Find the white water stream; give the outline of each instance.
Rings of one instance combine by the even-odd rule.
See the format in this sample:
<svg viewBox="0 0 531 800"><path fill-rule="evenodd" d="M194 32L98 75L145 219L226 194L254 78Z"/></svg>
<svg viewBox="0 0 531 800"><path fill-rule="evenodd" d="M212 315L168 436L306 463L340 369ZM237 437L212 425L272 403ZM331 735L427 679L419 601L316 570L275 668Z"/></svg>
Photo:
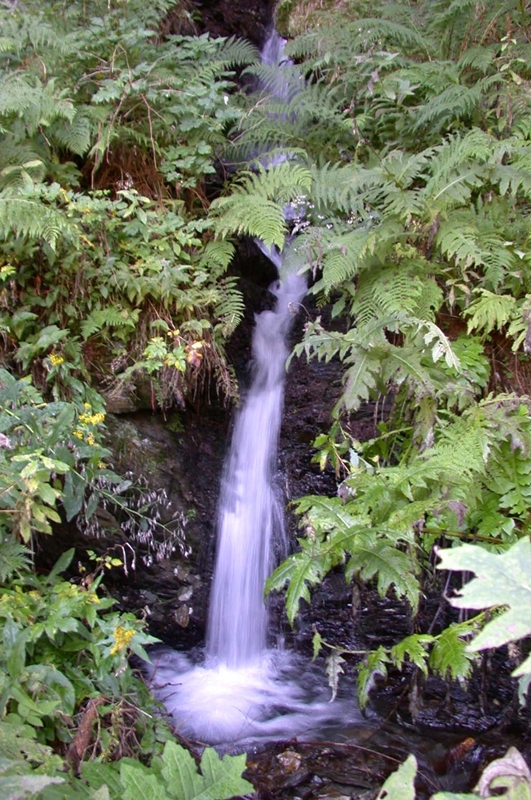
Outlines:
<svg viewBox="0 0 531 800"><path fill-rule="evenodd" d="M281 419L286 358L288 353L286 338L306 288L304 279L294 274L273 286L277 299L276 308L257 315L253 341L254 373L252 383L237 418L223 478L218 524L218 544L208 626L207 645L202 664L194 664L183 654L164 650L153 656L152 690L165 705L181 735L210 744L224 745L232 749L250 747L258 741L297 736L317 738L323 728L356 719L356 709L354 700L329 703L331 695L324 675L304 660L280 648L267 649L268 618L264 597L264 583L274 566L272 559L273 539L283 531L283 504L274 487L274 476Z"/></svg>
<svg viewBox="0 0 531 800"><path fill-rule="evenodd" d="M201 664L195 664L184 654L165 650L154 655L150 678L153 693L163 702L181 736L234 749L244 749L259 741L297 736L316 738L324 728L354 721L358 716L354 700L329 702L331 695L325 676L306 661L278 647L267 649L268 618L264 595L265 580L275 566L272 555L274 541L283 535L283 502L275 488L274 478L281 421L288 333L306 290L304 277L290 275L270 288L276 296L276 308L257 314L253 342L253 380L236 419L230 450L225 465L219 506L217 552L210 606L206 649ZM266 59L281 62L282 52L277 38L268 43Z"/></svg>

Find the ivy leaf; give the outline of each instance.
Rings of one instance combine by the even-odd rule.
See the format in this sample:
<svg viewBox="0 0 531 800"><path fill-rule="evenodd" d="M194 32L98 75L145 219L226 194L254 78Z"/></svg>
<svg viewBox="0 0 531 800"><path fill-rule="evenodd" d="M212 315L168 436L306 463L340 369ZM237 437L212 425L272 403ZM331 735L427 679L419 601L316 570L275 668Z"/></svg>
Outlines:
<svg viewBox="0 0 531 800"><path fill-rule="evenodd" d="M391 774L384 783L377 797L377 800L384 800L385 797L389 800L415 800L415 795L414 781L417 770L417 762L414 755L410 754L405 762L399 767L397 771Z"/></svg>
<svg viewBox="0 0 531 800"><path fill-rule="evenodd" d="M451 550L442 550L438 552L441 562L437 568L459 571L473 571L477 576L464 586L457 597L450 600L451 604L459 608L480 609L507 606L506 610L488 623L469 646L470 652L497 647L531 634L531 542L527 537L520 540L504 553L498 554L483 549L477 546L466 544Z"/></svg>

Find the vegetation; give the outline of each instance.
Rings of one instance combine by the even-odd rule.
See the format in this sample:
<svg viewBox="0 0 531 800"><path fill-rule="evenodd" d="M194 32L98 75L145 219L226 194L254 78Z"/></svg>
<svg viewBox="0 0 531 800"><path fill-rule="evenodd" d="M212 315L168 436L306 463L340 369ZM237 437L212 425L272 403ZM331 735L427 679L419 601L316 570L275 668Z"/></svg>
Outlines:
<svg viewBox="0 0 531 800"><path fill-rule="evenodd" d="M228 402L237 392L223 346L243 315L242 298L228 269L237 235L255 236L283 250L284 269L307 271L317 306L333 308L330 325L323 315L309 323L292 357L338 359L344 367L344 388L329 431L316 432L316 461L337 474L338 496L299 498L300 548L272 573L267 590L286 590L287 617L294 623L301 603L332 569L343 566L347 580L373 581L382 596L392 591L416 612L426 589L438 586L441 569L476 573L452 603L481 613L439 630L415 630L406 640L364 655L359 670L360 699L366 703L374 676L393 667L460 680L470 678L478 650L512 644L529 634L531 431L528 400L531 309L530 201L531 197L530 25L523 0L338 3L282 0L278 9L293 62L284 66L282 97L274 67L259 63L253 46L234 40L162 32L169 11L187 7L169 0L86 3L30 0L0 8L0 400L0 625L3 637L0 712L0 786L10 796L129 798L139 790L151 798L216 798L250 790L240 777L243 764L206 751L199 776L156 713L126 657L151 641L140 621L113 609L101 579L106 564L96 562L91 576L77 573L67 552L48 576L36 576L31 564L34 540L67 520L88 527L108 497L141 525L154 525L127 500L131 481L115 473L105 441L105 398L124 385L132 393L146 380L156 410L179 406L214 388ZM353 417L363 402L392 395L394 409L370 442L358 443L351 434ZM333 687L348 652L315 634L315 651L326 645ZM525 699L531 667L523 654L513 670ZM236 69L267 88L259 93L237 89ZM277 148L290 155L267 169L257 155ZM413 761L399 777L412 797ZM222 161L233 166L228 176L218 167ZM493 619L484 610L507 608Z"/></svg>

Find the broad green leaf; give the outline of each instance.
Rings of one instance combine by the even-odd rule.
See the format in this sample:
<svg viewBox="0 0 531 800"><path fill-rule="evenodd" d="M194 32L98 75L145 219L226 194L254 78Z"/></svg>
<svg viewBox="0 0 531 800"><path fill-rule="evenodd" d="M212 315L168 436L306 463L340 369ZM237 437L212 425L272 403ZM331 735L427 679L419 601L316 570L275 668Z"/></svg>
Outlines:
<svg viewBox="0 0 531 800"><path fill-rule="evenodd" d="M63 778L40 775L12 775L10 776L0 776L0 797L4 800L22 800L22 799L39 792L47 786L54 784L61 784L65 782Z"/></svg>
<svg viewBox="0 0 531 800"><path fill-rule="evenodd" d="M173 742L166 742L162 759L163 764L162 772L169 794L177 800L225 800L236 795L242 795L254 791L254 787L241 777L246 765L246 755L232 756L226 755L221 759L213 748L206 748L203 754L201 764L201 774L198 773L194 759L188 751Z"/></svg>
<svg viewBox="0 0 531 800"><path fill-rule="evenodd" d="M254 786L241 776L246 767L246 758L245 754L237 756L224 755L221 759L213 748L207 748L202 755L201 770L203 774L203 790L191 800L225 800L236 795L244 795L254 792Z"/></svg>
<svg viewBox="0 0 531 800"><path fill-rule="evenodd" d="M201 777L198 773L196 764L189 751L169 740L165 745L162 759L163 763L162 774L172 796L181 800L192 800L199 792L201 788Z"/></svg>
<svg viewBox="0 0 531 800"><path fill-rule="evenodd" d="M531 631L531 545L529 538L523 538L504 553L498 554L483 549L477 546L466 544L451 550L439 550L440 561L439 569L473 572L477 575L460 590L459 596L450 600L451 604L459 608L482 609L507 606L507 609L490 621L469 646L470 651L494 648L529 635Z"/></svg>
<svg viewBox="0 0 531 800"><path fill-rule="evenodd" d="M417 771L417 762L414 755L410 754L404 763L399 767L397 771L391 774L384 783L377 797L377 800L415 800L416 794L415 795L414 781Z"/></svg>
<svg viewBox="0 0 531 800"><path fill-rule="evenodd" d="M158 778L139 762L138 764L130 764L132 763L121 764L120 773L121 780L123 787L123 800L168 800L168 795Z"/></svg>

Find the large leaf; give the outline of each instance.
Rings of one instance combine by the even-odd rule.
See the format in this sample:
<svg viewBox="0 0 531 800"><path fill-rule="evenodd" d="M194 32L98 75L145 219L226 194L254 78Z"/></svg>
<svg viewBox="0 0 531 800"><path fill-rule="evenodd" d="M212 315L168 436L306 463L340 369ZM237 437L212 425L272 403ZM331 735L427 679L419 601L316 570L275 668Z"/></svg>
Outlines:
<svg viewBox="0 0 531 800"><path fill-rule="evenodd" d="M123 800L168 800L168 796L163 785L155 775L148 772L147 768L141 764L121 763L120 774L123 790Z"/></svg>
<svg viewBox="0 0 531 800"><path fill-rule="evenodd" d="M417 770L417 762L414 755L410 754L407 759L397 770L388 777L377 796L377 800L415 800L415 796L414 780Z"/></svg>
<svg viewBox="0 0 531 800"><path fill-rule="evenodd" d="M11 775L7 776L0 776L0 796L5 800L21 800L39 792L47 786L54 784L59 784L64 783L64 779L60 777L51 777L43 775Z"/></svg>
<svg viewBox="0 0 531 800"><path fill-rule="evenodd" d="M246 765L246 755L234 756L226 755L221 759L213 748L208 748L204 751L201 763L201 769L202 775L198 774L194 759L189 752L172 741L166 743L162 759L163 763L162 772L169 794L177 800L222 800L238 795L243 795L254 791L254 787L241 777Z"/></svg>
<svg viewBox="0 0 531 800"><path fill-rule="evenodd" d="M475 545L465 544L455 549L439 551L440 569L473 572L477 575L460 590L459 596L450 600L451 604L457 607L477 610L506 606L507 609L490 621L469 646L471 652L500 646L531 634L531 543L529 538L523 538L504 553L497 554L485 550Z"/></svg>

